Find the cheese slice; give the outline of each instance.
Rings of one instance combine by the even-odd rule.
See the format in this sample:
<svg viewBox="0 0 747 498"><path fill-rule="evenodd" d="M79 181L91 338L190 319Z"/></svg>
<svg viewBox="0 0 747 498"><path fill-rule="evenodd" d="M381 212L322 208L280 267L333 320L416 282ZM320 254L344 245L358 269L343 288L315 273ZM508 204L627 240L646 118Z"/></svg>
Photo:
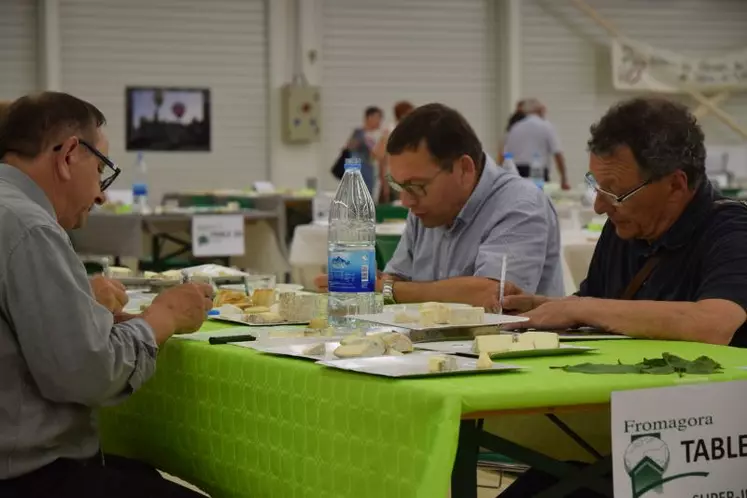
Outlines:
<svg viewBox="0 0 747 498"><path fill-rule="evenodd" d="M256 324L264 324L279 323L284 321L280 315L274 313L268 312L263 313L244 315L244 320L249 323Z"/></svg>
<svg viewBox="0 0 747 498"><path fill-rule="evenodd" d="M509 350L511 352L522 351L526 351L535 349L533 342L523 341L525 342L516 342L510 345Z"/></svg>
<svg viewBox="0 0 747 498"><path fill-rule="evenodd" d="M457 367L457 363L455 358L451 356L444 356L438 355L429 357L428 362L428 371L431 373L446 372L455 370Z"/></svg>
<svg viewBox="0 0 747 498"><path fill-rule="evenodd" d="M493 362L488 353L484 352L480 354L480 355L476 363L477 369L489 369L493 367Z"/></svg>
<svg viewBox="0 0 747 498"><path fill-rule="evenodd" d="M482 335L475 337L472 350L473 353L495 353L508 351L513 343L513 336L508 334L500 334L496 335Z"/></svg>
<svg viewBox="0 0 747 498"><path fill-rule="evenodd" d="M394 314L394 323L400 324L416 322L418 321L418 316L409 313L405 311L400 311Z"/></svg>
<svg viewBox="0 0 747 498"><path fill-rule="evenodd" d="M230 304L224 304L217 308L221 315L240 315L243 313L242 309L234 305Z"/></svg>
<svg viewBox="0 0 747 498"><path fill-rule="evenodd" d="M434 308L422 308L420 311L419 323L421 327L427 327L435 325L436 323L437 310Z"/></svg>
<svg viewBox="0 0 747 498"><path fill-rule="evenodd" d="M472 325L484 323L485 315L484 308L472 307L459 307L450 309L450 319L449 323L456 325Z"/></svg>
<svg viewBox="0 0 747 498"><path fill-rule="evenodd" d="M273 305L275 301L275 293L274 289L255 289L252 295L252 301L255 306L262 306L269 307Z"/></svg>
<svg viewBox="0 0 747 498"><path fill-rule="evenodd" d="M375 335L381 338L384 342L389 350L395 350L399 352L405 353L413 351L413 345L410 339L406 336L397 332L384 332Z"/></svg>

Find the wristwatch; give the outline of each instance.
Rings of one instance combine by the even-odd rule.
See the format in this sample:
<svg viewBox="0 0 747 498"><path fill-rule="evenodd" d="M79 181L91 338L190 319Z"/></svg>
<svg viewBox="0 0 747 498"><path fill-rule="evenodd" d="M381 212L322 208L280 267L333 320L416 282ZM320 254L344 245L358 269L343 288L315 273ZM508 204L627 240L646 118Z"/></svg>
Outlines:
<svg viewBox="0 0 747 498"><path fill-rule="evenodd" d="M386 305L396 304L393 288L394 280L390 278L387 279L383 280L382 287L383 302L385 306Z"/></svg>

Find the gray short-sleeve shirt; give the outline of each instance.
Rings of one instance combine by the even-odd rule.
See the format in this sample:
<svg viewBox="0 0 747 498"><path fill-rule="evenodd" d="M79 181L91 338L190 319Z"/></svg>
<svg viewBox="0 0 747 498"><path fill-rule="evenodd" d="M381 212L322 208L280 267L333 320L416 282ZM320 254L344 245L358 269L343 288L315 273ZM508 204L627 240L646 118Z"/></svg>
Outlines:
<svg viewBox="0 0 747 498"><path fill-rule="evenodd" d="M451 227L425 228L416 216L409 214L405 231L395 253L384 271L410 281L434 281L463 276L477 276L500 279L502 255L507 254L507 279L519 286L526 292L550 296L562 296L564 292L560 248L560 239L557 216L548 197L530 181L509 173L499 167L488 156L483 172L476 188Z"/></svg>

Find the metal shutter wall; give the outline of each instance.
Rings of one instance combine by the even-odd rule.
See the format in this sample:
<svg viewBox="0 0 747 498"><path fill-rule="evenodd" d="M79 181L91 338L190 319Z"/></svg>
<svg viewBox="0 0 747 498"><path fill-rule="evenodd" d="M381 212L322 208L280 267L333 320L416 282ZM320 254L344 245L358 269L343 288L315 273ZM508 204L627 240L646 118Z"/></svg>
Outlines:
<svg viewBox="0 0 747 498"><path fill-rule="evenodd" d="M11 100L37 90L37 15L36 2L28 0L0 0L0 100Z"/></svg>
<svg viewBox="0 0 747 498"><path fill-rule="evenodd" d="M131 181L130 171L135 160L135 153L125 153L125 87L129 85L155 85L211 88L212 149L210 153L146 152L153 203L166 191L192 189L237 188L248 186L252 180L267 179L267 83L265 2L261 0L160 0L156 2L147 0L61 0L62 82L63 89L98 105L108 118L107 130L111 143L110 155L123 166L123 175L114 188L127 188Z"/></svg>
<svg viewBox="0 0 747 498"><path fill-rule="evenodd" d="M365 106L378 105L385 111L385 124L393 123L392 106L398 100L410 100L416 105L440 101L457 109L466 116L478 134L486 150L492 155L496 146L496 114L500 99L497 88L497 41L493 0L383 0L376 2L365 0L323 0L322 82L323 158L331 166L355 125L360 127Z"/></svg>
<svg viewBox="0 0 747 498"><path fill-rule="evenodd" d="M522 4L522 77L523 95L541 98L548 105L548 119L556 126L568 160L573 182L580 182L588 166L588 156L585 150L590 125L602 115L611 104L635 94L616 91L612 85L608 37L595 23L565 0L525 0ZM654 46L692 55L714 55L747 46L747 2L740 0L587 0L589 5L626 35ZM739 144L742 140L710 113L702 122L708 144ZM735 117L742 125L747 126L747 93L734 93L722 107ZM683 96L678 98L693 109L698 106L691 98Z"/></svg>

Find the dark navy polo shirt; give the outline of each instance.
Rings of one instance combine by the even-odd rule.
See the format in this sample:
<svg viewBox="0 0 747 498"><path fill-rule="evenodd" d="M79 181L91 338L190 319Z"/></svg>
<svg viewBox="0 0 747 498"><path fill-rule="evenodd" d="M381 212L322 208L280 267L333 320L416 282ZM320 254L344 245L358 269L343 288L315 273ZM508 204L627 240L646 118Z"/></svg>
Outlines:
<svg viewBox="0 0 747 498"><path fill-rule="evenodd" d="M694 302L707 299L722 299L732 301L747 310L747 207L737 201L725 200L707 180L697 190L695 195L680 217L665 234L651 244L642 240L623 240L617 236L614 226L609 220L606 224L595 249L586 280L581 283L578 295L597 298L618 299L651 254L661 254L661 260L633 298L639 300L674 301L687 301ZM747 324L743 324L736 332L731 342L732 346L747 347Z"/></svg>

